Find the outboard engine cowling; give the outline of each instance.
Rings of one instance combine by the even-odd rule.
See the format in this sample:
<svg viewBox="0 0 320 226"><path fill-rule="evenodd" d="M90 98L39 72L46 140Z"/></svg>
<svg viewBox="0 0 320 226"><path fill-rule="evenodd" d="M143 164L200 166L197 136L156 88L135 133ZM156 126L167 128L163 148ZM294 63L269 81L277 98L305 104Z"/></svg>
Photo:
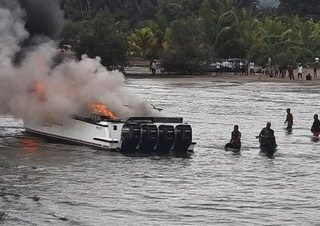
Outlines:
<svg viewBox="0 0 320 226"><path fill-rule="evenodd" d="M192 129L190 125L177 125L175 129L175 139L174 150L180 152L184 152L188 151L188 149L192 142Z"/></svg>
<svg viewBox="0 0 320 226"><path fill-rule="evenodd" d="M130 153L135 152L138 145L141 139L141 137L140 126L137 124L124 124L122 128L121 135L122 144L121 145L121 151L124 152Z"/></svg>
<svg viewBox="0 0 320 226"><path fill-rule="evenodd" d="M174 126L170 125L160 125L158 128L158 140L157 149L159 153L168 153L173 145L175 140L175 133Z"/></svg>
<svg viewBox="0 0 320 226"><path fill-rule="evenodd" d="M141 141L139 145L139 150L143 152L152 152L157 143L158 137L158 130L156 125L141 125Z"/></svg>

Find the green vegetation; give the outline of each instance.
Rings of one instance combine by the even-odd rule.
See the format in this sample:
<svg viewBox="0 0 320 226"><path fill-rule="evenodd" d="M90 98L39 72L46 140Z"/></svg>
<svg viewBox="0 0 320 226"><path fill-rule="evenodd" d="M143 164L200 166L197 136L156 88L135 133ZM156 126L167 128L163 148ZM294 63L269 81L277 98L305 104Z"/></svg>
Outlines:
<svg viewBox="0 0 320 226"><path fill-rule="evenodd" d="M194 71L199 70L199 62L211 62L223 58L244 58L252 60L261 65L266 63L268 57L272 57L274 63L281 65L313 62L314 57L320 56L320 6L317 0L281 0L278 10L266 10L261 8L256 0L63 0L63 5L67 22L61 37L63 43L72 45L78 56L85 53L92 57L99 55L106 66L123 65L131 59L139 59L148 60L156 58L161 60L163 66L169 71Z"/></svg>

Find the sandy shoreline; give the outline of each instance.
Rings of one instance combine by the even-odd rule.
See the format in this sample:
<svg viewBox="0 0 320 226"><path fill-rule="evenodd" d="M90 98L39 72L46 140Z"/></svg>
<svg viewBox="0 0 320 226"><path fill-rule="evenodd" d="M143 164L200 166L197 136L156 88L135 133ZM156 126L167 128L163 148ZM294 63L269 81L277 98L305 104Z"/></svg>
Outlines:
<svg viewBox="0 0 320 226"><path fill-rule="evenodd" d="M187 78L192 80L195 79L199 81L224 82L244 83L259 82L266 82L283 83L287 83L307 85L320 85L320 72L317 78L312 77L312 81L307 81L305 78L306 75L304 74L302 79L297 79L297 75L295 75L295 80L290 80L287 75L285 78L270 78L269 76L257 73L256 75L252 76L239 75L229 74L216 75L216 73L211 74L189 75L176 75L158 74L154 75L148 74L130 74L126 75L126 78L145 79L159 79L163 78L164 79L168 79L173 78L171 79Z"/></svg>

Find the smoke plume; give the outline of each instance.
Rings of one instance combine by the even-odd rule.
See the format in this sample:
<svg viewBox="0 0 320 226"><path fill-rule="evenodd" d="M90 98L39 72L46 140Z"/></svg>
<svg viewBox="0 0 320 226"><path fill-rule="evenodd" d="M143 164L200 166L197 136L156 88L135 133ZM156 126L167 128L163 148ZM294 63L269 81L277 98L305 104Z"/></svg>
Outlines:
<svg viewBox="0 0 320 226"><path fill-rule="evenodd" d="M52 39L58 34L61 24L58 1L48 0L1 0L0 5L0 114L9 114L27 121L63 120L75 115L88 115L88 105L93 101L105 103L111 111L121 118L133 116L143 116L155 114L150 104L130 94L124 86L124 77L120 72L114 71L110 72L101 64L99 58L91 59L84 55L79 61L70 57L64 59L58 66L54 60L60 52ZM31 38L43 40L26 51L18 66L14 63L15 57L21 50L21 46Z"/></svg>
<svg viewBox="0 0 320 226"><path fill-rule="evenodd" d="M57 37L62 28L63 22L63 12L59 9L60 4L60 0L19 0L22 7L26 13L25 22L26 20L26 28L30 35L31 36L37 36L42 35L53 39Z"/></svg>

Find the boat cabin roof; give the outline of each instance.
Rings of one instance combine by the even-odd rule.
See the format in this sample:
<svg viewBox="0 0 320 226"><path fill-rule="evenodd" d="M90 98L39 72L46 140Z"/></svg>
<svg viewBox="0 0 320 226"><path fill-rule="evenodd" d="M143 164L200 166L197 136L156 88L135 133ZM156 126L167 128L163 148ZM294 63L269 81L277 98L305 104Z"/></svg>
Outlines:
<svg viewBox="0 0 320 226"><path fill-rule="evenodd" d="M181 117L131 117L127 119L126 122L135 123L183 123L183 118Z"/></svg>

